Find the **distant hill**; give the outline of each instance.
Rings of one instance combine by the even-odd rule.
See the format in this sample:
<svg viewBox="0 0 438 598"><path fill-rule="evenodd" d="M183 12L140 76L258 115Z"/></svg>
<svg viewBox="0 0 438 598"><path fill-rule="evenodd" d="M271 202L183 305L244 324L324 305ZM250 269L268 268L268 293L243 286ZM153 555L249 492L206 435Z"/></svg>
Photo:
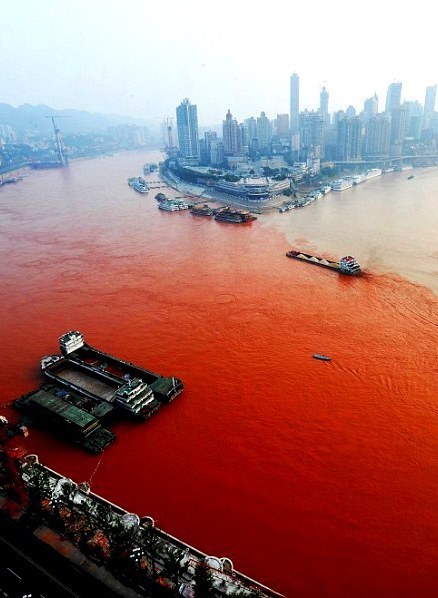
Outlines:
<svg viewBox="0 0 438 598"><path fill-rule="evenodd" d="M10 125L18 132L38 132L44 134L49 134L52 130L52 124L51 120L45 117L46 115L63 116L69 116L69 118L63 118L59 120L58 124L64 134L69 133L75 133L87 131L103 131L109 126L114 126L122 124L133 124L143 126L148 124L146 120L126 116L95 113L70 109L58 110L52 108L46 105L35 105L25 104L18 107L14 107L8 104L0 103L0 124Z"/></svg>

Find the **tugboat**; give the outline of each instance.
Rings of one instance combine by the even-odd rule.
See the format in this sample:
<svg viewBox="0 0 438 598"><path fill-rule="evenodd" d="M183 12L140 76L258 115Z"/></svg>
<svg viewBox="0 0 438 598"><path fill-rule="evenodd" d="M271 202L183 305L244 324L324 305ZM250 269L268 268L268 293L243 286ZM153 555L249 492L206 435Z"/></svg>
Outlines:
<svg viewBox="0 0 438 598"><path fill-rule="evenodd" d="M326 361L330 361L331 359L331 357L326 355L318 354L313 354L313 357L316 359Z"/></svg>
<svg viewBox="0 0 438 598"><path fill-rule="evenodd" d="M291 258L296 259L331 269L343 274L354 275L361 275L361 267L354 257L350 256L345 256L338 262L333 261L294 250L291 250L286 253L286 256Z"/></svg>
<svg viewBox="0 0 438 598"><path fill-rule="evenodd" d="M214 216L215 220L223 222L240 223L244 223L252 221L258 219L248 211L232 210L227 206L214 211Z"/></svg>
<svg viewBox="0 0 438 598"><path fill-rule="evenodd" d="M164 193L160 192L155 195L155 199L160 202L163 201L167 200L168 198Z"/></svg>

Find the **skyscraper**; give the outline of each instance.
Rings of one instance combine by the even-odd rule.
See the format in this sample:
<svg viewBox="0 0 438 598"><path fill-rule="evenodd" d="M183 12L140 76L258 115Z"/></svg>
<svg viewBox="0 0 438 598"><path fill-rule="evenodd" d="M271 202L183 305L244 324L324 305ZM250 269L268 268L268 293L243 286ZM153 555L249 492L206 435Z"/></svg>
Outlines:
<svg viewBox="0 0 438 598"><path fill-rule="evenodd" d="M378 113L378 97L376 93L372 97L365 100L364 103L364 107L363 114L365 121L367 121L373 117Z"/></svg>
<svg viewBox="0 0 438 598"><path fill-rule="evenodd" d="M350 118L345 118L339 121L338 126L338 160L345 161L356 160L360 158L361 154L362 123L359 117L354 116Z"/></svg>
<svg viewBox="0 0 438 598"><path fill-rule="evenodd" d="M392 82L388 87L386 99L386 103L385 112L390 114L393 108L400 106L401 101L401 97L402 83L400 82Z"/></svg>
<svg viewBox="0 0 438 598"><path fill-rule="evenodd" d="M405 134L407 136L415 139L419 139L421 135L421 128L423 117L423 108L420 102L416 101L405 101L402 106L404 106L407 110L407 114Z"/></svg>
<svg viewBox="0 0 438 598"><path fill-rule="evenodd" d="M366 123L364 150L364 156L385 156L389 154L390 140L390 127L391 125L389 116L382 114L376 114Z"/></svg>
<svg viewBox="0 0 438 598"><path fill-rule="evenodd" d="M390 150L390 154L394 156L398 156L402 154L402 146L405 136L408 122L409 108L405 104L392 109L391 114Z"/></svg>
<svg viewBox="0 0 438 598"><path fill-rule="evenodd" d="M426 88L426 93L425 98L423 120L422 129L427 129L430 125L431 118L433 115L435 108L437 85L435 84L434 86L430 86Z"/></svg>
<svg viewBox="0 0 438 598"><path fill-rule="evenodd" d="M319 158L323 156L324 124L322 117L319 111L310 111L306 110L300 113L299 117L300 127L300 144L302 152L302 157L300 153L300 159L306 157L311 153L314 158Z"/></svg>
<svg viewBox="0 0 438 598"><path fill-rule="evenodd" d="M264 154L268 153L272 135L271 134L271 124L269 120L266 116L265 112L261 112L260 117L257 118L257 134L259 151Z"/></svg>
<svg viewBox="0 0 438 598"><path fill-rule="evenodd" d="M289 116L286 112L286 114L277 114L277 136L281 138L287 138L289 135L289 129L290 131L289 122Z"/></svg>
<svg viewBox="0 0 438 598"><path fill-rule="evenodd" d="M290 79L290 122L291 132L294 133L299 130L299 76L295 73L293 73Z"/></svg>
<svg viewBox="0 0 438 598"><path fill-rule="evenodd" d="M224 154L227 156L237 156L242 154L242 141L241 134L239 126L237 122L233 117L229 109L223 122L223 136Z"/></svg>
<svg viewBox="0 0 438 598"><path fill-rule="evenodd" d="M197 110L197 106L190 103L189 99L185 98L176 109L177 125L180 154L186 158L199 158L200 153L199 148Z"/></svg>
<svg viewBox="0 0 438 598"><path fill-rule="evenodd" d="M329 113L328 115L328 110L329 94L325 87L323 87L320 93L320 112L325 124L329 124L328 121Z"/></svg>

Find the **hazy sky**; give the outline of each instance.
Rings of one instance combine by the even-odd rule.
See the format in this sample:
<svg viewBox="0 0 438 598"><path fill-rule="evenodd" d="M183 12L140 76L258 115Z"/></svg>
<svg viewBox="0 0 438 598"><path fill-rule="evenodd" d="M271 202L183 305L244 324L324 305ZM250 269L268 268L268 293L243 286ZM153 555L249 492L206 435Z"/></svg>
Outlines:
<svg viewBox="0 0 438 598"><path fill-rule="evenodd" d="M221 122L228 108L238 120L265 111L270 118L289 110L289 79L292 72L300 74L300 109L318 107L320 86L326 85L330 94L329 111L345 108L352 103L360 111L365 98L377 91L380 109L384 109L387 86L393 80L403 81L402 99L424 101L425 87L438 81L436 29L435 12L431 0L419 0L409 3L370 0L360 3L342 0L297 3L292 0L260 1L223 0L216 2L205 0L0 0L0 58L1 88L0 101L14 105L44 103L56 108L72 108L158 119L175 115L175 106L186 96L197 105L200 126Z"/></svg>

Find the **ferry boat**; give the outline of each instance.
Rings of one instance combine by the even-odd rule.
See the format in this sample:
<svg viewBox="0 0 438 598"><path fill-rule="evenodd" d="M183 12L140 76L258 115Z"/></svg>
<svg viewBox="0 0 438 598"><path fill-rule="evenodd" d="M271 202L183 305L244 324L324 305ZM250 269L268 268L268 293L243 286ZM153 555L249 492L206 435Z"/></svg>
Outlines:
<svg viewBox="0 0 438 598"><path fill-rule="evenodd" d="M347 179L337 179L339 180L335 180L332 184L331 187L333 191L342 191L350 188L353 186L353 182L351 180Z"/></svg>
<svg viewBox="0 0 438 598"><path fill-rule="evenodd" d="M376 168L373 169L369 170L366 175L367 180L374 178L381 175L383 170Z"/></svg>
<svg viewBox="0 0 438 598"><path fill-rule="evenodd" d="M294 250L291 250L286 253L287 257L300 260L306 262L334 270L342 274L353 275L357 275L361 274L361 267L354 257L350 256L345 256L338 262L315 256Z"/></svg>
<svg viewBox="0 0 438 598"><path fill-rule="evenodd" d="M252 215L249 211L233 210L226 206L227 207L220 208L214 212L214 216L215 220L223 222L240 223L244 223L252 221L257 219L256 216Z"/></svg>

